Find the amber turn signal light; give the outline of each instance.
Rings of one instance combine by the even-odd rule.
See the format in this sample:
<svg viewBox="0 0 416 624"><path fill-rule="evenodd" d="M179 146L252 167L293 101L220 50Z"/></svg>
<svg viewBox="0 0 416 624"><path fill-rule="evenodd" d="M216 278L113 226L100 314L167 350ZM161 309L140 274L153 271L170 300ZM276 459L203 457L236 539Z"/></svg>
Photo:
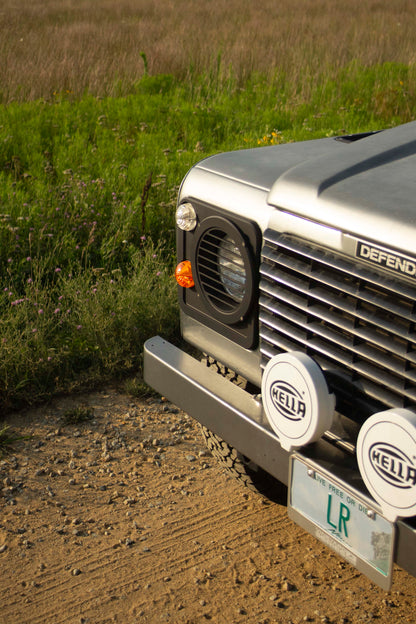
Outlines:
<svg viewBox="0 0 416 624"><path fill-rule="evenodd" d="M182 287L186 288L190 288L195 285L194 280L192 275L192 271L191 262L187 260L180 262L177 266L175 270L175 277L178 284Z"/></svg>

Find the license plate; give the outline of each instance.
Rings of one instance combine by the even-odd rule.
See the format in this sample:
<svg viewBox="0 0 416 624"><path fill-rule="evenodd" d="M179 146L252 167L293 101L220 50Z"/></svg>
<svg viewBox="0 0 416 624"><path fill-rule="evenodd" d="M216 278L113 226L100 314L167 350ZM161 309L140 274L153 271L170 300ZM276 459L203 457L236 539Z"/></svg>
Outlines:
<svg viewBox="0 0 416 624"><path fill-rule="evenodd" d="M369 500L313 463L293 455L291 461L288 513L291 518L384 589L390 589L393 565L394 526L376 511Z"/></svg>

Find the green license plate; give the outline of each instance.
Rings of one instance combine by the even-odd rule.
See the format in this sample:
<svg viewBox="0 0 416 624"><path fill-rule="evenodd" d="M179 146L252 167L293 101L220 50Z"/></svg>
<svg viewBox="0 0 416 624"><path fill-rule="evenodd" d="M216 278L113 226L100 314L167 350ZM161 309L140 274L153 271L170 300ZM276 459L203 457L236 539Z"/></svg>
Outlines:
<svg viewBox="0 0 416 624"><path fill-rule="evenodd" d="M292 455L291 462L288 510L289 516L304 528L384 589L390 589L393 565L394 526L375 510L371 501L308 460Z"/></svg>

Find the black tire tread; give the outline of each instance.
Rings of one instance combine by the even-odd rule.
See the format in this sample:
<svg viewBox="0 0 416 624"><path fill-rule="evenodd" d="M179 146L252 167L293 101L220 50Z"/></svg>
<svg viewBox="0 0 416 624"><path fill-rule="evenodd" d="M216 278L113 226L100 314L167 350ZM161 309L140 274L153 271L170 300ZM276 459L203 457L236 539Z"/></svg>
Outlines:
<svg viewBox="0 0 416 624"><path fill-rule="evenodd" d="M208 449L216 460L222 465L226 472L236 479L247 488L252 491L260 494L276 502L283 503L286 499L286 487L271 475L264 470L229 444L219 436L201 424L200 426L203 438ZM210 356L204 356L203 360L208 367L212 367L218 374L228 379L237 385L250 391L249 386L244 378L220 363Z"/></svg>

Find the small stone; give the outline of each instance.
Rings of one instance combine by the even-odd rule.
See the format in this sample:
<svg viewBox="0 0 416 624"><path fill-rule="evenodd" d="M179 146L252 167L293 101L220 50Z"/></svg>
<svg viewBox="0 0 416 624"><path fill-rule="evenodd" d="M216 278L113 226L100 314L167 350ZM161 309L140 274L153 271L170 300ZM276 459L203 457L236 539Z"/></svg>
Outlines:
<svg viewBox="0 0 416 624"><path fill-rule="evenodd" d="M75 568L71 570L71 575L73 576L77 576L81 574L81 570L77 568Z"/></svg>
<svg viewBox="0 0 416 624"><path fill-rule="evenodd" d="M7 547L8 549L7 544L4 544L0 546L0 553L4 553L7 549Z"/></svg>
<svg viewBox="0 0 416 624"><path fill-rule="evenodd" d="M186 456L186 460L189 462L193 462L197 460L196 459L195 455L191 454L187 454Z"/></svg>

